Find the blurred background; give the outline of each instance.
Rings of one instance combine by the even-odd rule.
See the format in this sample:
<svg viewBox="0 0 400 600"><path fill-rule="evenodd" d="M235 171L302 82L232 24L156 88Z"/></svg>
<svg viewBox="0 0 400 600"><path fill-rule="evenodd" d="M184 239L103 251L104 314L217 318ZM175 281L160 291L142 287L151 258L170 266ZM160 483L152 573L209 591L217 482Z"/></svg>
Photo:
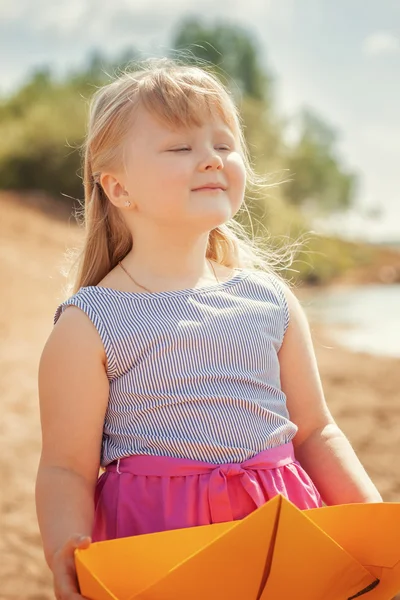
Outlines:
<svg viewBox="0 0 400 600"><path fill-rule="evenodd" d="M254 229L261 237L267 232L276 246L307 234L288 273L309 316L324 389L330 407L386 501L400 501L400 474L397 457L400 449L400 194L399 190L400 138L400 3L396 0L369 2L362 0L303 0L246 0L204 0L198 8L186 1L107 0L69 0L68 4L45 0L9 2L0 0L0 273L2 284L0 319L0 450L0 600L45 600L53 598L50 575L43 558L34 505L34 485L40 450L40 428L37 392L37 369L41 350L51 330L54 311L62 299L64 251L80 242L81 233L72 214L82 193L79 147L84 137L88 100L97 86L107 82L118 69L147 56L177 56L177 50L189 50L192 57L207 60L232 91L243 115L245 133L257 172L271 175L271 186L249 204Z"/></svg>

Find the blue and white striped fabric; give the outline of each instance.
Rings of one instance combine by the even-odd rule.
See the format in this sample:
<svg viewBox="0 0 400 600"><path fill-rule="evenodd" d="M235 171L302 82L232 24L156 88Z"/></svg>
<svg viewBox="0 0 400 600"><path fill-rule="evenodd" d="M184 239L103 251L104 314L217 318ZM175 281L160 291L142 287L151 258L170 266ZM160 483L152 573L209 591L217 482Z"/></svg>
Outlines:
<svg viewBox="0 0 400 600"><path fill-rule="evenodd" d="M85 312L96 328L103 342L108 363L107 370L110 385L108 406L105 417L100 463L104 467L115 459L134 454L179 457L220 464L245 461L265 449L290 442L298 429L289 419L285 395L281 390L278 354L289 319L288 307L279 279L257 270L239 269L231 280L203 288L150 293L137 293L93 286L84 287L57 308L54 323L66 307L73 305Z"/></svg>

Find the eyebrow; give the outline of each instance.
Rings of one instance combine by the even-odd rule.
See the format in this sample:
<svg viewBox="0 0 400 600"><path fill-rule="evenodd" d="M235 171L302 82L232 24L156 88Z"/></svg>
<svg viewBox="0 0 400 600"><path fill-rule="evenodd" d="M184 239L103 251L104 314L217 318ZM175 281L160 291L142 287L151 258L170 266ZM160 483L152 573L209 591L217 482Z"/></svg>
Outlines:
<svg viewBox="0 0 400 600"><path fill-rule="evenodd" d="M220 129L215 130L215 134L218 135L228 135L235 139L234 136L233 132L229 129L224 129L218 128Z"/></svg>
<svg viewBox="0 0 400 600"><path fill-rule="evenodd" d="M218 136L222 135L227 135L235 139L234 133L228 128L224 129L225 128L219 128L215 129L214 134ZM170 136L184 135L188 132L183 128L184 129L170 130L167 135Z"/></svg>
<svg viewBox="0 0 400 600"><path fill-rule="evenodd" d="M166 136L161 143L162 144L161 148L174 144L183 143L182 136L185 136L185 130L183 129L181 130L170 130ZM239 143L233 132L228 128L217 127L212 134L216 137L222 137L229 138L235 149L238 143Z"/></svg>

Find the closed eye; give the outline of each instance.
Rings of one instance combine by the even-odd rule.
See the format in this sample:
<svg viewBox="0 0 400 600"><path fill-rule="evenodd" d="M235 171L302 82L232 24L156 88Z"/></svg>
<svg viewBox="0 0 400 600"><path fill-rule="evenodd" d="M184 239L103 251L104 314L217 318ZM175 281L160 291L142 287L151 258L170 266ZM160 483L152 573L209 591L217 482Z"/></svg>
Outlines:
<svg viewBox="0 0 400 600"><path fill-rule="evenodd" d="M169 150L172 152L190 151L192 149L190 148L184 147L186 148L180 148ZM225 146L223 147L215 148L218 150L230 151L230 148Z"/></svg>

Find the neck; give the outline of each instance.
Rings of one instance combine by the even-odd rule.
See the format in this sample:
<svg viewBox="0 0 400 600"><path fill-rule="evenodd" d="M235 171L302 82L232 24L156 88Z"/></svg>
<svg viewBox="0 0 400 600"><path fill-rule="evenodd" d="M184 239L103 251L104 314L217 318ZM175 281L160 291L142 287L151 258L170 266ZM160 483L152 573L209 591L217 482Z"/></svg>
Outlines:
<svg viewBox="0 0 400 600"><path fill-rule="evenodd" d="M201 281L215 281L215 277L206 258L206 254L209 232L194 239L189 240L181 235L175 235L174 239L168 244L158 239L146 240L146 245L134 237L134 245L131 251L125 258L123 262L126 268L138 282L155 291L160 289L194 287Z"/></svg>

